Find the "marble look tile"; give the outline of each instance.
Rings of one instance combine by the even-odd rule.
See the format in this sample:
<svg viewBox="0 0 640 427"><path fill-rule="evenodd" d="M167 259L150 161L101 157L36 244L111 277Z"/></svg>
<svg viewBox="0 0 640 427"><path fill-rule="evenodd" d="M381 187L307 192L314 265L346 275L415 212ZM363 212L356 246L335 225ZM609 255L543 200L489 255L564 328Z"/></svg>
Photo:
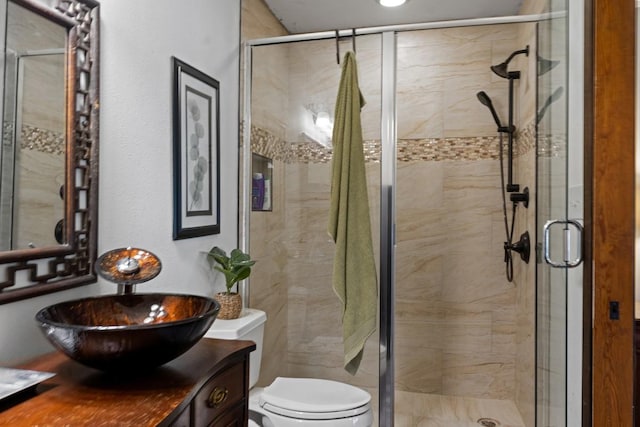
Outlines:
<svg viewBox="0 0 640 427"><path fill-rule="evenodd" d="M252 118L252 125L262 127L270 131L279 137L284 138L289 120L287 115L288 95L288 80L289 72L287 68L288 48L282 45L274 46L261 46L254 49L253 64L254 69L262 69L261 73L255 73L252 82L252 102L251 106Z"/></svg>
<svg viewBox="0 0 640 427"><path fill-rule="evenodd" d="M274 36L286 35L288 32L274 16L266 5L263 0L242 0L242 9L241 32L243 40Z"/></svg>
<svg viewBox="0 0 640 427"><path fill-rule="evenodd" d="M519 24L501 24L488 27L463 27L425 30L402 32L398 34L398 47L423 46L438 45L448 43L455 45L458 43L468 41L476 41L509 40L514 38L519 28Z"/></svg>
<svg viewBox="0 0 640 427"><path fill-rule="evenodd" d="M445 165L440 162L413 162L407 163L403 162L398 164L397 171L397 197L403 208L431 208L440 206L442 198L443 185Z"/></svg>
<svg viewBox="0 0 640 427"><path fill-rule="evenodd" d="M30 82L22 86L22 118L23 122L35 127L48 130L56 133L65 134L65 123L64 116L65 106L64 102L65 98L65 55L50 55L48 56L28 56L23 58L21 63L24 82ZM57 38L62 35L58 31Z"/></svg>
<svg viewBox="0 0 640 427"><path fill-rule="evenodd" d="M477 421L482 418L487 418L499 421L501 426L524 427L522 420L513 402L509 400L483 399L408 392L397 391L395 396L396 404L396 421L414 424L403 424L414 426L422 425L429 426L478 426Z"/></svg>
<svg viewBox="0 0 640 427"><path fill-rule="evenodd" d="M415 322L400 321L395 323L397 328L396 345L395 382L396 390L419 392L436 393L441 390L443 380L441 376L443 352L441 348L442 339L441 335L440 322L431 322L427 321Z"/></svg>
<svg viewBox="0 0 640 427"><path fill-rule="evenodd" d="M484 85L477 90L459 89L449 91L445 93L444 102L444 137L451 137L496 135L496 125L489 110L479 102L476 95L478 91L483 90L488 94L492 101L501 121L501 124L507 123L507 106L508 92L507 88L494 84L490 87Z"/></svg>
<svg viewBox="0 0 640 427"><path fill-rule="evenodd" d="M21 149L19 159L20 167L16 174L16 180L14 192L14 206L13 235L15 248L28 248L30 243L38 247L56 246L58 244L54 238L53 231L57 222L64 216L63 203L59 196L59 187L64 184L64 155L47 153L36 150Z"/></svg>
<svg viewBox="0 0 640 427"><path fill-rule="evenodd" d="M335 45L333 40L322 40L312 42L296 43L292 45L291 59L288 64L291 71L289 91L290 117L299 117L301 109L310 104L320 106L332 116L341 72L335 61ZM365 138L379 138L380 118L380 80L381 60L379 40L379 36L358 36L358 71L360 88L367 103L363 109L362 115L363 131ZM305 130L297 120L291 120L293 126L288 131L287 136L288 140L297 140L301 132ZM340 42L343 53L350 49L350 42Z"/></svg>
<svg viewBox="0 0 640 427"><path fill-rule="evenodd" d="M398 138L402 139L413 138L442 138L444 135L443 129L444 113L444 92L439 90L425 91L413 89L403 91L401 88L397 91L397 114Z"/></svg>
<svg viewBox="0 0 640 427"><path fill-rule="evenodd" d="M484 398L492 398L507 399L513 396L513 381L515 372L513 355L507 355L500 353L453 353L449 352L443 354L443 386L442 393L463 396L470 396Z"/></svg>
<svg viewBox="0 0 640 427"><path fill-rule="evenodd" d="M549 5L545 0L526 0L522 2L520 10L520 14L533 14L547 12Z"/></svg>
<svg viewBox="0 0 640 427"><path fill-rule="evenodd" d="M479 86L489 82L490 50L491 46L490 42L471 42L458 45L434 45L427 49L423 46L410 47L398 49L398 63L397 86L399 90L438 91L445 90L445 85L448 78L461 79L468 79L470 75L475 74ZM442 60L443 56L447 57L446 61Z"/></svg>
<svg viewBox="0 0 640 427"><path fill-rule="evenodd" d="M378 379L378 364L379 358L377 337L371 337L366 343L362 362L358 372L354 377L343 369L342 336L316 336L310 343L289 343L288 374L297 377L311 377L329 379L348 383L356 386L373 388L377 387Z"/></svg>

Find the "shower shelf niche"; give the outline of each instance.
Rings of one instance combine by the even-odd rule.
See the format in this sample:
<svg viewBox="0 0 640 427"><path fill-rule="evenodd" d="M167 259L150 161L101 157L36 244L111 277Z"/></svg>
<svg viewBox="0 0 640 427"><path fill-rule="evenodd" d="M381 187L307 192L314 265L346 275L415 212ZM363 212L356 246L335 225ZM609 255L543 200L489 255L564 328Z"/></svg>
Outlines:
<svg viewBox="0 0 640 427"><path fill-rule="evenodd" d="M252 165L251 169L252 183L251 203L252 207L252 211L272 211L272 188L273 166L273 161L269 158L256 153L252 153Z"/></svg>

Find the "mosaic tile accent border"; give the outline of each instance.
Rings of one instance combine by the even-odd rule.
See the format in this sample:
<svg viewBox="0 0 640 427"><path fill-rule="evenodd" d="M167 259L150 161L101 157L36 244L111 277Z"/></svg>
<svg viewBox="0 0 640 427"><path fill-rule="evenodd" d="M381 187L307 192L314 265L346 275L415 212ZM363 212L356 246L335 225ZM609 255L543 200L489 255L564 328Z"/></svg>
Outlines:
<svg viewBox="0 0 640 427"><path fill-rule="evenodd" d="M267 130L253 126L251 128L251 151L272 159L289 163L293 163L293 153L288 143L272 134L272 133ZM241 142L243 139L241 135Z"/></svg>
<svg viewBox="0 0 640 427"><path fill-rule="evenodd" d="M23 125L21 131L21 149L35 150L46 153L58 155L64 155L65 151L65 138L63 133L57 132L28 125Z"/></svg>
<svg viewBox="0 0 640 427"><path fill-rule="evenodd" d="M397 144L398 154L398 160L403 162L420 161L454 161L465 160L498 159L499 153L499 139L496 135L491 137L435 138L398 140Z"/></svg>
<svg viewBox="0 0 640 427"><path fill-rule="evenodd" d="M66 146L65 138L63 133L48 130L25 124L21 130L21 149L26 150L34 150L57 155L64 155ZM3 122L2 137L4 141L13 139L13 122Z"/></svg>
<svg viewBox="0 0 640 427"><path fill-rule="evenodd" d="M531 151L535 150L536 144L536 126L534 122L532 122L527 125L521 128L521 130L516 132L516 140L514 156L517 157L522 156Z"/></svg>
<svg viewBox="0 0 640 427"><path fill-rule="evenodd" d="M429 161L441 161L480 160L484 159L497 160L499 156L499 135L484 137L432 138L416 139L404 139L398 140L397 148L398 152L398 160L404 162ZM251 144L252 151L275 160L281 161L285 163L329 163L333 154L331 149L312 142L295 142L289 143L275 136L265 129L252 127ZM535 124L531 123L516 134L515 156L519 157L534 149L536 144L535 131ZM380 162L380 140L364 140L365 162ZM504 137L505 151L508 139Z"/></svg>
<svg viewBox="0 0 640 427"><path fill-rule="evenodd" d="M546 158L560 157L566 155L566 149L568 144L567 135L539 135L538 155L539 157Z"/></svg>

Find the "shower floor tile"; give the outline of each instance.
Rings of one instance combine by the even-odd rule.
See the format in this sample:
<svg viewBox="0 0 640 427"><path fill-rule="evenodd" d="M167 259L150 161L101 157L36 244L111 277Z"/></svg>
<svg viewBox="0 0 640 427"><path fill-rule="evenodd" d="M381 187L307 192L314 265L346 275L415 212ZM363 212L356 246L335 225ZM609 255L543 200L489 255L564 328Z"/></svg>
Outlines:
<svg viewBox="0 0 640 427"><path fill-rule="evenodd" d="M395 423L397 427L466 427L491 426L490 423L480 424L477 420L486 419L498 421L494 427L526 427L514 403L507 400L483 399L453 396L448 396L397 391L395 398L396 402Z"/></svg>

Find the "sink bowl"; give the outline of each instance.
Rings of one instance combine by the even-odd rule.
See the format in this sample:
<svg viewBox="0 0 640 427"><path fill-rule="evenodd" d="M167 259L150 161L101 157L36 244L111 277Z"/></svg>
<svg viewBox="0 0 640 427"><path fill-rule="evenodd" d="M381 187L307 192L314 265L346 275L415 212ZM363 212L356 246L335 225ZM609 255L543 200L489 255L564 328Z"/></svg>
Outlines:
<svg viewBox="0 0 640 427"><path fill-rule="evenodd" d="M110 295L86 298L59 303L42 309L36 314L35 318L43 333L54 346L71 358L85 365L104 371L137 371L157 367L172 360L185 352L204 336L217 316L220 306L214 299L200 296L179 294L150 293L144 294Z"/></svg>

